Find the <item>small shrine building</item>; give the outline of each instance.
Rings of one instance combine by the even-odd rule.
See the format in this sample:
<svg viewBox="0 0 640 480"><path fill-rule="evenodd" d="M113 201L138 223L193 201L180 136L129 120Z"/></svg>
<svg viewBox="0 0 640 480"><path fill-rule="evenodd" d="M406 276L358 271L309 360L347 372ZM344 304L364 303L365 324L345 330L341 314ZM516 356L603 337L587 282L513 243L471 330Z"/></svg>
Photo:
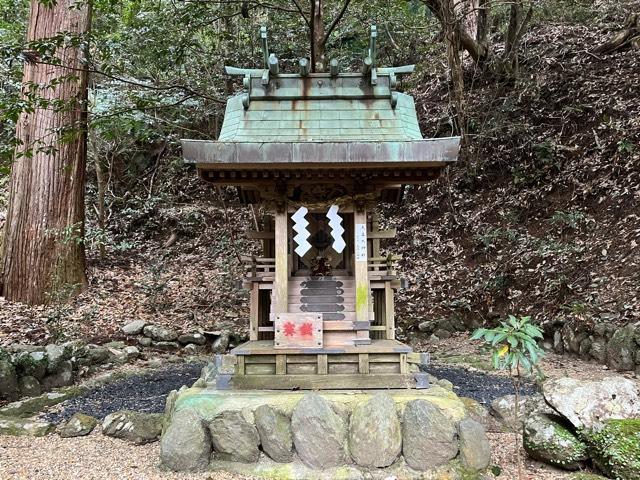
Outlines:
<svg viewBox="0 0 640 480"><path fill-rule="evenodd" d="M411 367L411 349L395 339L394 294L404 284L395 266L400 257L381 254L381 241L395 237L395 229L381 230L375 207L381 203L401 203L406 185L419 185L436 178L445 167L458 159L459 137L422 139L413 98L397 90L398 77L413 72L413 66L387 68L376 65L376 29L372 27L369 50L359 73L340 73L338 63L333 60L327 73L310 73L308 59L300 59L297 73L282 73L278 58L269 51L265 28L261 31L264 57L262 70L227 67L227 74L243 76L244 91L228 100L222 129L216 141L182 140L185 161L195 164L202 179L215 185L236 187L241 203L263 206L262 230L245 232L248 237L261 242L261 257L245 256L246 273L241 283L250 293L249 341L235 348L223 361L233 365L233 372L218 378L219 389L341 389L426 388L426 375Z"/></svg>

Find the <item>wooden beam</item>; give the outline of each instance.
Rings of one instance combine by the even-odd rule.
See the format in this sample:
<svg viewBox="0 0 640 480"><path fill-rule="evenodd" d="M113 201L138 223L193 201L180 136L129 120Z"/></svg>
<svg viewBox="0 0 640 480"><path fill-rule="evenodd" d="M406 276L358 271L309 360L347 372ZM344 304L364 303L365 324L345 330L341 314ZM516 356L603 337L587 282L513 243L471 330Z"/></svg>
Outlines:
<svg viewBox="0 0 640 480"><path fill-rule="evenodd" d="M274 307L272 312L277 313L288 313L288 279L289 275L288 254L288 220L287 209L285 208L275 214L275 265L275 276L273 296Z"/></svg>
<svg viewBox="0 0 640 480"><path fill-rule="evenodd" d="M374 230L367 233L369 239L388 239L395 238L397 231L395 228L384 230L375 230L375 224L374 226ZM378 254L374 253L373 252L373 256L378 256L379 251Z"/></svg>
<svg viewBox="0 0 640 480"><path fill-rule="evenodd" d="M230 380L230 388L243 390L256 389L267 389L284 390L299 389L308 390L331 389L395 389L420 388L421 383L428 385L428 382L418 382L420 375L426 378L426 374L417 373L413 374L334 374L320 375L312 374L288 375L255 375L233 376Z"/></svg>
<svg viewBox="0 0 640 480"><path fill-rule="evenodd" d="M255 231L251 230L245 232L247 238L250 239L256 239L261 240L268 239L272 239L276 238L274 232L264 231Z"/></svg>

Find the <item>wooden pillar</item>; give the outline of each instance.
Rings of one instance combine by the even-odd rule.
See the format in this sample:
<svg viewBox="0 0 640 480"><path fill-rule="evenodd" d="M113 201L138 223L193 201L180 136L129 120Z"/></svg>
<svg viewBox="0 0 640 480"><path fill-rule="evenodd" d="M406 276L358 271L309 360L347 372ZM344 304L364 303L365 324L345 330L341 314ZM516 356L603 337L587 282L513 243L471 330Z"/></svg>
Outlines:
<svg viewBox="0 0 640 480"><path fill-rule="evenodd" d="M259 282L253 282L250 294L250 329L249 333L251 341L258 340L259 332L259 295L260 297Z"/></svg>
<svg viewBox="0 0 640 480"><path fill-rule="evenodd" d="M288 216L286 206L275 213L275 249L274 253L275 257L275 277L273 295L272 301L274 302L274 313L288 313L288 279L289 275L288 248Z"/></svg>
<svg viewBox="0 0 640 480"><path fill-rule="evenodd" d="M391 286L390 281L385 281L385 313L386 339L391 340L395 339L395 328L394 305L394 292Z"/></svg>
<svg viewBox="0 0 640 480"><path fill-rule="evenodd" d="M355 308L356 312L356 321L370 321L369 315L370 289L368 275L367 230L367 218L366 209L363 207L354 211L354 248L355 252L354 259L354 274L355 280L356 302Z"/></svg>

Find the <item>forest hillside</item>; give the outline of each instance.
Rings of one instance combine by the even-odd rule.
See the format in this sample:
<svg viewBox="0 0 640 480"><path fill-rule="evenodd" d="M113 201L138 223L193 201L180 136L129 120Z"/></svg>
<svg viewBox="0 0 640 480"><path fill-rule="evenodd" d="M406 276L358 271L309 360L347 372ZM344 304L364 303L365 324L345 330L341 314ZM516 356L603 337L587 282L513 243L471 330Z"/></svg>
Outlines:
<svg viewBox="0 0 640 480"><path fill-rule="evenodd" d="M618 34L640 6L636 0L580 1L536 1L533 17L518 49L518 76L505 78L481 66L462 51L463 101L455 105L441 26L421 2L396 2L388 12L383 5L354 2L334 32L337 39L326 48L346 62L358 59L368 23L383 25L381 58L390 64L416 63L417 71L400 86L414 96L424 137L459 135L456 113L462 105L466 119L465 143L459 161L429 186L407 189L403 204L381 208L383 224L398 228L398 237L384 249L401 255L409 286L398 294L399 338L427 338L434 333L491 324L505 314L531 315L550 335L563 324L578 322L586 327L602 320L622 325L639 321L640 285L640 51L629 44L605 52L595 49ZM96 2L94 33L100 70L90 74L90 101L92 105L86 207L87 290L69 301L32 306L0 299L0 343L45 342L79 337L94 342L118 337L121 325L138 318L183 329L197 326L206 330L247 329L248 296L235 286L240 270L237 256L257 251L258 243L243 237L243 231L254 224L256 212L239 205L234 190L215 190L198 179L194 168L182 163L179 138L215 138L223 116L222 98L240 88L221 74L222 64L248 67L260 60L255 38L259 24L275 16L271 45L285 61L297 59L308 48L297 33L300 23L291 12L250 10L248 20L235 16L225 19L199 1L186 5L165 23L170 7L143 2ZM3 1L0 33L8 60L3 64L3 149L6 166L11 150L22 56L11 50L24 33L7 19L26 14L23 3ZM489 34L497 56L504 47L506 10L496 10ZM0 175L0 225L7 214L8 169ZM179 88L159 88L178 79L185 79ZM202 36L213 25L212 37Z"/></svg>

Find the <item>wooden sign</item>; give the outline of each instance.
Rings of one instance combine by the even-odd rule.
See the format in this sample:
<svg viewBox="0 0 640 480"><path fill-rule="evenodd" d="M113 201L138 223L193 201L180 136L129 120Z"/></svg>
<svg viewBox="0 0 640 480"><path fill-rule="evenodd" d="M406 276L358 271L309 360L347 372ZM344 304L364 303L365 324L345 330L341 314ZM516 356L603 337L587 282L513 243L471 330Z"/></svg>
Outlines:
<svg viewBox="0 0 640 480"><path fill-rule="evenodd" d="M311 313L284 313L276 315L274 329L275 333L274 344L274 349L307 348L311 348L318 349L323 347L323 322L321 314Z"/></svg>
<svg viewBox="0 0 640 480"><path fill-rule="evenodd" d="M355 223L355 261L367 261L367 225L363 223Z"/></svg>

